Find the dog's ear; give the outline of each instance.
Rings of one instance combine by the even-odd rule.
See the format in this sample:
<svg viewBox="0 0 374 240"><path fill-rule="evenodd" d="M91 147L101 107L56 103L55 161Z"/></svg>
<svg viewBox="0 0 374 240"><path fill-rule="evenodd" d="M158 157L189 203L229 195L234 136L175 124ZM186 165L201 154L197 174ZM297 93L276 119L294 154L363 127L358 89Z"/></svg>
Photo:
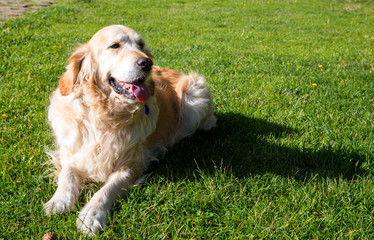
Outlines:
<svg viewBox="0 0 374 240"><path fill-rule="evenodd" d="M75 84L77 83L78 79L78 75L81 69L83 60L86 58L88 50L87 45L83 45L79 47L78 47L69 59L69 63L66 69L66 71L61 77L59 81L59 88L62 96L66 96L70 94L72 91Z"/></svg>

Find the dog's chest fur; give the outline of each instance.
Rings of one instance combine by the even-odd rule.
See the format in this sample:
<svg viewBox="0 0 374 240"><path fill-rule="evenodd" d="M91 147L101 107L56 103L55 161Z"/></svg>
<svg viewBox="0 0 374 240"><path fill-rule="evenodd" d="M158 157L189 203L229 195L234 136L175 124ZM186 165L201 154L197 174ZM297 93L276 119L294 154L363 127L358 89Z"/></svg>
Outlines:
<svg viewBox="0 0 374 240"><path fill-rule="evenodd" d="M134 161L134 159L144 162L144 170L147 166L149 157L149 151L144 144L147 137L155 131L159 111L155 96L151 97L147 102L148 113L144 112L144 105L142 105L134 112L131 120L126 124L114 126L105 123L108 119L108 113L97 114L94 110L83 103L81 99L75 98L74 94L67 96L61 96L58 90L51 96L51 104L49 108L48 116L50 124L54 131L59 148L57 151L50 153L53 157L57 166L68 165L80 170L79 174L83 177L96 181L105 181L111 173L121 167L127 161Z"/></svg>

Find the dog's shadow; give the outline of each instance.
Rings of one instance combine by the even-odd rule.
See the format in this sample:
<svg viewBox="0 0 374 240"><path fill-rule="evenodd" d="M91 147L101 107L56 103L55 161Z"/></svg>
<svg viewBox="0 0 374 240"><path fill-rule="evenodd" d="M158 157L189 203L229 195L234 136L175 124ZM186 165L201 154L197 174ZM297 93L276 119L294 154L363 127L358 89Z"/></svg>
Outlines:
<svg viewBox="0 0 374 240"><path fill-rule="evenodd" d="M206 132L202 131L176 145L157 163L152 166L151 171L155 174L171 180L194 178L198 170L207 173L214 171L217 167L231 172L236 178L242 178L257 174L263 174L270 173L295 178L303 181L317 174L322 177L351 179L358 175L366 174L361 166L365 161L365 156L352 152L345 152L337 149L327 148L316 150L308 148L293 148L280 144L284 138L292 138L292 135L300 135L297 130L261 119L249 118L239 114L227 113L218 115L218 127Z"/></svg>

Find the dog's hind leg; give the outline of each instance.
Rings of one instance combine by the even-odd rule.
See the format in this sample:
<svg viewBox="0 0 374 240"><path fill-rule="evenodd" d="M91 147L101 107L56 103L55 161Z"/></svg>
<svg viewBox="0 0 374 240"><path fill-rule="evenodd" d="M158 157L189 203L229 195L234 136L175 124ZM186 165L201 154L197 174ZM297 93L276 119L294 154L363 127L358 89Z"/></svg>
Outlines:
<svg viewBox="0 0 374 240"><path fill-rule="evenodd" d="M216 126L216 118L213 111L213 107L212 98L208 87L203 77L195 73L191 73L190 75L184 77L180 82L177 87L177 91L180 98L181 110L179 136L179 139L192 134L199 129L208 130Z"/></svg>

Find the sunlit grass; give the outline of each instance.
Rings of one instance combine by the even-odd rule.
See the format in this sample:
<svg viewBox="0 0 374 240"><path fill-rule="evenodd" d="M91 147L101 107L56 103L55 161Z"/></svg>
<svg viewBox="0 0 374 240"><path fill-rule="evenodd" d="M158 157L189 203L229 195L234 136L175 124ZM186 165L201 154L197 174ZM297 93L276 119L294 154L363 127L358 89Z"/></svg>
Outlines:
<svg viewBox="0 0 374 240"><path fill-rule="evenodd" d="M65 1L18 19L11 20L0 26L0 64L0 239L40 239L45 232L54 231L60 239L84 239L76 230L75 222L79 208L83 205L93 191L86 190L74 211L61 216L45 217L42 206L52 195L56 187L51 178L45 150L53 148L53 140L45 118L50 95L55 88L73 49L90 38L100 28L113 24L124 24L137 30L153 50L156 64L186 72L193 70L205 76L212 92L219 126L210 132L201 132L171 149L163 159L152 167L152 173L143 186L132 190L128 196L116 205L107 230L97 239L288 239L372 239L374 235L374 180L373 175L374 133L373 129L374 97L374 24L374 4L370 1L274 1L113 1Z"/></svg>

